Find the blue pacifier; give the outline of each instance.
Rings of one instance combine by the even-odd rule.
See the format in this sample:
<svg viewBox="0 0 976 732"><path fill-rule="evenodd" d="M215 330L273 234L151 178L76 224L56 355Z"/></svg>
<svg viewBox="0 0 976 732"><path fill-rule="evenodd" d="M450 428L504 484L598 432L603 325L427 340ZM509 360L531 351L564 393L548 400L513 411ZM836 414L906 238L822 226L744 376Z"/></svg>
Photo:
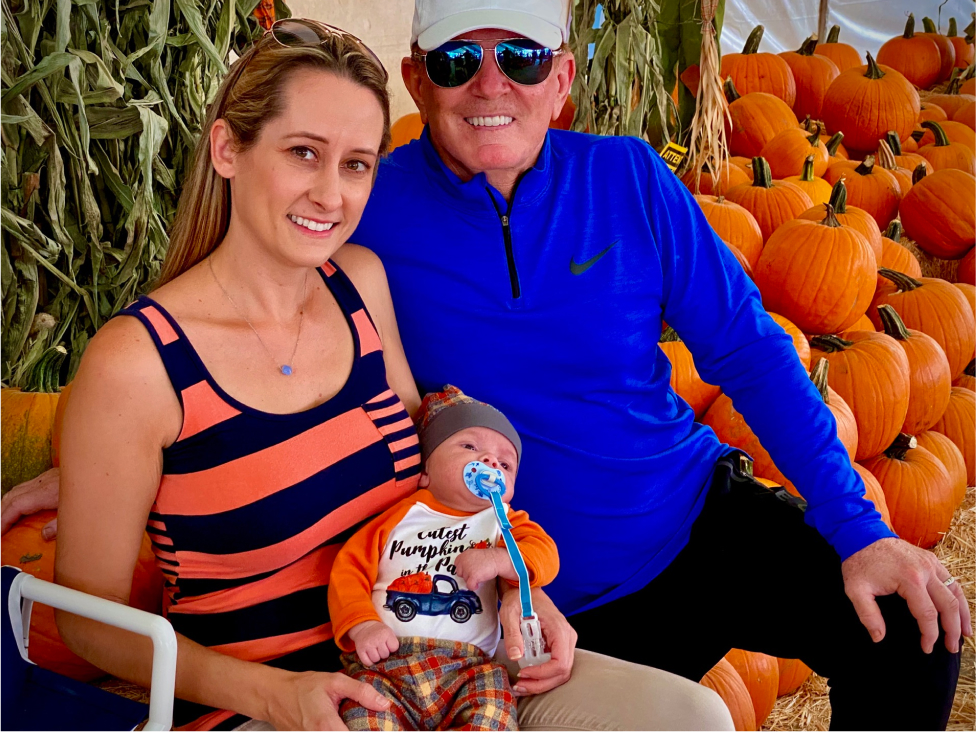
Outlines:
<svg viewBox="0 0 976 732"><path fill-rule="evenodd" d="M491 502L504 539L506 548L519 580L519 590L522 613L520 627L524 643L524 655L518 662L521 667L541 664L550 660L550 654L544 652L544 641L539 621L533 610L530 585L527 567L511 532L512 525L508 518L502 499L506 489L504 473L479 461L472 461L466 465L463 471L463 479L467 488L477 497Z"/></svg>

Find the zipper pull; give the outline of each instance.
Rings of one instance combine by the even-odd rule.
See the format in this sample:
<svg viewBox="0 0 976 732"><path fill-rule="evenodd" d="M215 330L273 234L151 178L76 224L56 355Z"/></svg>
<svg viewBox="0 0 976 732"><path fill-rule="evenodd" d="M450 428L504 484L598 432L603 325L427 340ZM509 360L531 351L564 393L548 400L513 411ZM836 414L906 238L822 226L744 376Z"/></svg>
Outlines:
<svg viewBox="0 0 976 732"><path fill-rule="evenodd" d="M508 227L509 225L509 219L508 215L502 215L501 218L501 222L504 227Z"/></svg>

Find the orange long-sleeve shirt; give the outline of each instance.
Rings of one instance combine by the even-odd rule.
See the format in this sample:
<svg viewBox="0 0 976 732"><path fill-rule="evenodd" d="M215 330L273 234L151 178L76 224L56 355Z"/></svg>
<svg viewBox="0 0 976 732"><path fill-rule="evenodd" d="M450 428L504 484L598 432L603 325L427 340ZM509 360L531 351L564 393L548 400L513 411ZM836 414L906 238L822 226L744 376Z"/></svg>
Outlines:
<svg viewBox="0 0 976 732"><path fill-rule="evenodd" d="M493 655L499 638L496 583L484 582L476 593L469 590L463 580L455 576L453 559L465 550L505 546L492 507L475 514L454 510L437 501L429 490L422 489L406 498L360 529L344 546L334 561L327 599L335 641L344 652L355 648L347 634L354 625L371 620L385 622L399 636L431 637L469 642ZM514 537L525 560L533 587L546 585L554 579L560 566L555 542L522 511L513 511L506 505Z"/></svg>

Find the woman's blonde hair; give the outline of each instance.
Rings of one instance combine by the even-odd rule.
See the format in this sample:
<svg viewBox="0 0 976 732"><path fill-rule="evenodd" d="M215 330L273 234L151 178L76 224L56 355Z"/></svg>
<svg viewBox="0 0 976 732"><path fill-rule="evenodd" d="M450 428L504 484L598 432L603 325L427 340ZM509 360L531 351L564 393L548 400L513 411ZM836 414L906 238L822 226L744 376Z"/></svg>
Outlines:
<svg viewBox="0 0 976 732"><path fill-rule="evenodd" d="M184 183L170 235L169 245L156 286L165 284L206 258L219 244L226 234L230 220L231 204L229 181L221 177L212 166L209 133L216 119L226 120L237 150L244 151L254 144L265 125L282 112L283 92L286 83L298 70L313 69L327 71L356 83L371 91L380 103L384 119L383 135L379 152L384 155L390 143L390 110L386 72L351 38L337 34L329 37L320 45L282 46L268 33L237 61L223 81L209 110L206 122L195 149L192 167Z"/></svg>

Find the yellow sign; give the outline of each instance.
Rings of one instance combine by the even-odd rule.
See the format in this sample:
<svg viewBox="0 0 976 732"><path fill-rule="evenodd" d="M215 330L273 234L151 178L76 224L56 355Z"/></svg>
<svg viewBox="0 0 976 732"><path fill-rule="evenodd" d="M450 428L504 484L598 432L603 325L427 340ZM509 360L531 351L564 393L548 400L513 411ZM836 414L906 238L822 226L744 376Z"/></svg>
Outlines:
<svg viewBox="0 0 976 732"><path fill-rule="evenodd" d="M679 145L673 142L669 142L661 152L661 156L672 172L675 172L682 162L687 152L687 148Z"/></svg>

